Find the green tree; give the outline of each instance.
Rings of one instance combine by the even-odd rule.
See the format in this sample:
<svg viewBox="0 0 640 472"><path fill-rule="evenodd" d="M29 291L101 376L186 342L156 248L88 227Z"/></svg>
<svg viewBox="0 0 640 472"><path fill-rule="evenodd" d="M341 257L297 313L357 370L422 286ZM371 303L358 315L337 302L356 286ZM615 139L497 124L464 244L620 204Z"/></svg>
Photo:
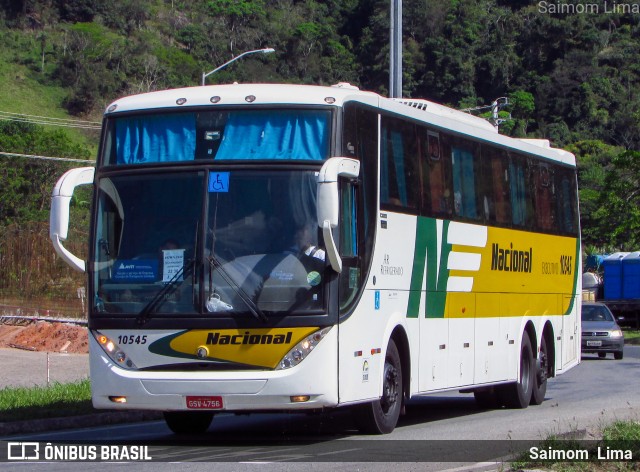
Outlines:
<svg viewBox="0 0 640 472"><path fill-rule="evenodd" d="M529 125L532 123L535 110L535 100L534 95L526 91L518 90L509 94L508 98L510 117L501 127L502 132L511 136L518 137L526 137Z"/></svg>
<svg viewBox="0 0 640 472"><path fill-rule="evenodd" d="M610 229L608 220L600 218L598 212L601 204L600 199L605 187L605 177L615 157L623 151L620 147L612 146L598 140L583 140L567 146L567 150L575 154L577 164L582 237L584 246L594 246L602 249L609 244L608 236Z"/></svg>
<svg viewBox="0 0 640 472"><path fill-rule="evenodd" d="M602 223L606 222L607 233L601 236L610 245L621 250L637 250L640 246L640 151L625 151L614 158L604 178L604 187L598 200L599 206L595 213L595 217Z"/></svg>

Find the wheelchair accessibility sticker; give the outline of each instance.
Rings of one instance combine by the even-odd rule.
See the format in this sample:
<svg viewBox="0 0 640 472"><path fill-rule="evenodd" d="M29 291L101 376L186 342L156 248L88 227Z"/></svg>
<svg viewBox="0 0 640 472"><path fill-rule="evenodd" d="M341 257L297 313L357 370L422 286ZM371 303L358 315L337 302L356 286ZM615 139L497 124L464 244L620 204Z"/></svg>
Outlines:
<svg viewBox="0 0 640 472"><path fill-rule="evenodd" d="M215 192L225 193L229 191L229 186L230 172L220 172L210 171L208 191L211 193L217 193Z"/></svg>

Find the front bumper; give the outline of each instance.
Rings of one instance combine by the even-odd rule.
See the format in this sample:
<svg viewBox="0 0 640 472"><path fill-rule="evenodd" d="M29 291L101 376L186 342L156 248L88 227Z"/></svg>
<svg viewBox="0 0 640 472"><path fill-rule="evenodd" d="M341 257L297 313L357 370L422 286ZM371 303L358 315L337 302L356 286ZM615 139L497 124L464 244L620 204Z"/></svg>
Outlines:
<svg viewBox="0 0 640 472"><path fill-rule="evenodd" d="M325 337L301 363L289 369L280 370L194 371L152 371L128 370L116 365L105 353L93 336L89 336L91 386L93 406L99 409L130 409L172 411L194 411L187 408L187 396L222 398L222 408L215 410L220 412L279 411L321 409L338 406L337 347L337 330L333 329ZM293 402L291 396L308 396L308 401ZM127 401L120 403L113 399L125 397Z"/></svg>
<svg viewBox="0 0 640 472"><path fill-rule="evenodd" d="M582 353L598 353L603 352L607 353L614 352L619 352L623 350L624 344L624 337L609 337L599 336L595 337L591 336L587 337L583 336L581 343L581 349Z"/></svg>

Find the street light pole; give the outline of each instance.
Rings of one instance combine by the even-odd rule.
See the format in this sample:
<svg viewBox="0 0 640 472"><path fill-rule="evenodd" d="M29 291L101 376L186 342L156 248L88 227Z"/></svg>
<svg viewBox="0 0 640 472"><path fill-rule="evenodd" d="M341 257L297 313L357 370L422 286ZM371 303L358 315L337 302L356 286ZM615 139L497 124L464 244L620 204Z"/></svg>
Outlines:
<svg viewBox="0 0 640 472"><path fill-rule="evenodd" d="M390 98L402 98L402 8L402 0L391 0L390 19L390 57L389 80L389 94Z"/></svg>
<svg viewBox="0 0 640 472"><path fill-rule="evenodd" d="M276 51L272 48L266 48L262 49L247 51L237 56L211 71L207 73L202 73L202 84L204 87L206 77L224 68L230 64L243 57L244 56L252 54L259 53L268 54Z"/></svg>

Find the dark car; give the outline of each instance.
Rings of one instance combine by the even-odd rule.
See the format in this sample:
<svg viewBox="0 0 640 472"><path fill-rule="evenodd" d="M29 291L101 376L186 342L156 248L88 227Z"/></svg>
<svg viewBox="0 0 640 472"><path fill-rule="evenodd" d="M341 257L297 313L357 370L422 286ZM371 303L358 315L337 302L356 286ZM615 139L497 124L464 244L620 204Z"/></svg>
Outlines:
<svg viewBox="0 0 640 472"><path fill-rule="evenodd" d="M592 302L582 302L582 336L581 347L582 353L598 353L599 357L604 358L609 353L613 353L615 359L623 359L624 336L613 315L606 305L602 303Z"/></svg>

